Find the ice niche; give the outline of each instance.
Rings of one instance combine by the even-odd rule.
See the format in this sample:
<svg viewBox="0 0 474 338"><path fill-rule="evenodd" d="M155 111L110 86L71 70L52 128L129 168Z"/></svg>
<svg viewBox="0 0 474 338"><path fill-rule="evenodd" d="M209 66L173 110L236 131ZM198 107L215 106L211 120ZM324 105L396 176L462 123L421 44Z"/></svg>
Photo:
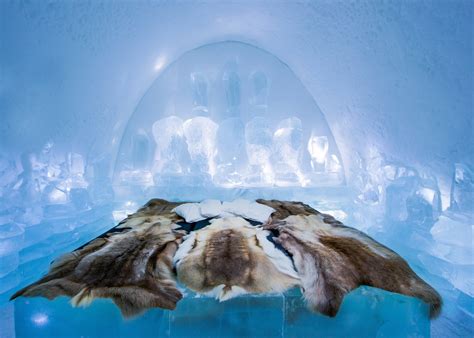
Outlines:
<svg viewBox="0 0 474 338"><path fill-rule="evenodd" d="M300 81L286 65L273 55L253 46L237 42L222 42L201 47L186 53L162 71L131 115L123 136L116 162L114 180L114 185L140 187L137 191L145 192L152 186L158 187L155 192L183 191L185 187L200 187L200 191L215 189L267 187L299 187L336 186L345 183L343 166L338 148L324 116L311 96ZM146 178L146 185L137 178Z"/></svg>

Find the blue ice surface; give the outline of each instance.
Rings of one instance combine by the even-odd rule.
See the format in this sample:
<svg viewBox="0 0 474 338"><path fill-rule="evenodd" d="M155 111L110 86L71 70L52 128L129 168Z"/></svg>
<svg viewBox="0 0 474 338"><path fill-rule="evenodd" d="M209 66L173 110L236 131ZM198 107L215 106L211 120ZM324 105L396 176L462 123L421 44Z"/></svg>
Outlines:
<svg viewBox="0 0 474 338"><path fill-rule="evenodd" d="M242 296L221 303L211 298L189 295L179 302L175 311L156 309L148 310L143 314L131 319L123 319L118 309L111 301L102 299L94 301L92 305L86 308L72 308L65 297L50 301L40 298L22 298L15 302L15 317L16 337L184 337L360 337L430 337L430 329L427 305L416 299L366 287L361 287L348 295L344 301L339 313L334 319L308 311L298 290L292 290L283 295L259 296Z"/></svg>

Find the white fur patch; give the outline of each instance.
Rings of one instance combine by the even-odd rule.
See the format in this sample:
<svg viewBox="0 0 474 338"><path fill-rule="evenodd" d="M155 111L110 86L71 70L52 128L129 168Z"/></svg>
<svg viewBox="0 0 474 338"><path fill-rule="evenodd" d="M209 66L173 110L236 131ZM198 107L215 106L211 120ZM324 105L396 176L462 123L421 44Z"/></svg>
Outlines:
<svg viewBox="0 0 474 338"><path fill-rule="evenodd" d="M282 273L297 279L299 279L299 277L293 266L291 259L280 250L276 248L272 242L268 240L267 236L271 234L269 231L258 229L256 234L257 238L265 253L274 266Z"/></svg>
<svg viewBox="0 0 474 338"><path fill-rule="evenodd" d="M173 258L173 266L178 267L182 259L186 257L189 253L194 245L197 236L197 232L191 232L191 233L185 236L183 241L180 245Z"/></svg>
<svg viewBox="0 0 474 338"><path fill-rule="evenodd" d="M83 288L80 292L71 299L70 303L71 303L73 307L86 307L90 305L94 299L94 297L91 290L87 289L88 288Z"/></svg>
<svg viewBox="0 0 474 338"><path fill-rule="evenodd" d="M203 294L210 297L214 298L222 302L236 297L244 294L248 294L247 290L238 286L233 286L228 290L224 290L226 285L222 284L217 286L211 290Z"/></svg>

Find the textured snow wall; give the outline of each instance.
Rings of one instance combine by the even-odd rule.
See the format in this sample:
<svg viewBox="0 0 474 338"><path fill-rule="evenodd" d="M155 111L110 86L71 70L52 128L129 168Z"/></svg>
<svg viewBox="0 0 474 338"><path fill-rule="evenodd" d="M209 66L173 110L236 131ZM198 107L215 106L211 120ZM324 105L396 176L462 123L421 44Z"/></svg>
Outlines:
<svg viewBox="0 0 474 338"><path fill-rule="evenodd" d="M331 2L318 1L298 2L175 3L163 2L50 1L32 2L1 1L0 6L0 258L0 288L3 315L9 336L14 332L13 305L5 303L7 293L43 273L51 259L95 236L152 196L180 199L255 197L272 197L303 200L368 233L403 254L418 273L439 289L446 303L441 318L431 323L431 336L472 335L474 280L472 243L473 211L473 78L472 37L473 5L471 1ZM17 310L36 327L47 324L47 310L36 312L20 305Z"/></svg>

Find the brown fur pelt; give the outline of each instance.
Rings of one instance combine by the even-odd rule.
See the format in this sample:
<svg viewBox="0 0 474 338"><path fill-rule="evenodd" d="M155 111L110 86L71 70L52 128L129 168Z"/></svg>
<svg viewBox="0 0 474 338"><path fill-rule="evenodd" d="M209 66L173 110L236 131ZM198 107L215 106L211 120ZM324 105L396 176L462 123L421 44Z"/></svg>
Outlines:
<svg viewBox="0 0 474 338"><path fill-rule="evenodd" d="M263 227L277 234L276 240L291 254L296 268L301 280L301 286L306 300L310 309L331 316L336 315L345 295L359 286L366 285L410 296L418 297L430 305L430 317L435 317L439 315L442 304L441 296L414 272L403 258L397 254L358 230L346 226L329 215L323 214L300 202L285 202L273 200L256 200L275 209L270 222Z"/></svg>
<svg viewBox="0 0 474 338"><path fill-rule="evenodd" d="M303 203L272 200L256 200L275 209L266 224L254 226L240 217L231 217L212 220L210 225L186 235L186 231L180 229L177 223L186 225L173 209L180 204L154 198L135 213L104 234L52 263L49 272L39 280L15 293L11 299L21 296L41 296L52 299L62 295L72 297L71 303L76 306L87 305L96 298L111 298L121 310L124 316L135 315L148 308L155 307L174 309L182 296L176 285L177 276L183 284L196 291L205 293L212 292L222 301L243 293L282 292L295 285L300 286L310 309L331 316L336 315L345 295L360 285L367 285L410 296L418 297L430 305L430 314L433 318L439 314L442 304L439 294L418 276L399 255L357 230L346 226L329 215L323 214ZM269 240L272 232L275 241L281 245L281 251Z"/></svg>
<svg viewBox="0 0 474 338"><path fill-rule="evenodd" d="M111 298L121 310L124 316L131 316L137 314L150 307L160 307L166 309L174 309L182 295L176 287L173 271L172 259L184 234L177 229L176 221L181 220L171 210L179 204L154 199L106 233L78 249L63 256L51 264L50 271L41 279L15 293L11 299L21 296L41 296L52 299L62 295L73 297L71 302L75 306L87 305L95 298Z"/></svg>
<svg viewBox="0 0 474 338"><path fill-rule="evenodd" d="M299 279L295 271L290 258L276 248L267 238L271 233L259 227L255 227L240 217L227 217L213 220L211 224L206 227L188 235L175 256L178 280L194 291L212 295L221 300L229 299L237 295L247 293L257 293L282 292L292 287L299 285Z"/></svg>

